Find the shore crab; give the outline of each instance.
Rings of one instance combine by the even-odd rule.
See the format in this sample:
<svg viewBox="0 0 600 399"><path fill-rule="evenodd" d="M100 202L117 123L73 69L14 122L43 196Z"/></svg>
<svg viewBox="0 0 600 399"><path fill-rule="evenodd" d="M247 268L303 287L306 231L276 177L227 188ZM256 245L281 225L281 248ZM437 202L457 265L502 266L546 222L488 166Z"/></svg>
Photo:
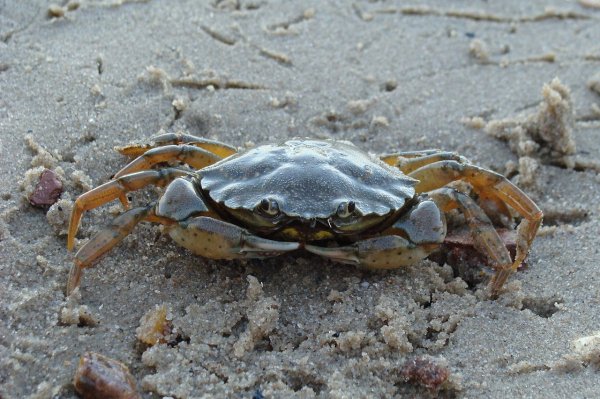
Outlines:
<svg viewBox="0 0 600 399"><path fill-rule="evenodd" d="M76 253L67 286L67 293L71 293L79 284L82 271L126 237L140 221L161 223L174 241L196 254L213 259L265 258L301 249L337 261L369 269L391 269L414 263L426 257L442 243L446 234L445 213L457 208L463 214L477 249L489 257L496 271L490 283L491 296L496 296L509 276L524 260L542 220L542 212L530 198L502 175L474 165L455 153L436 150L401 152L377 158L362 151L350 142L312 139L293 139L277 144L267 144L237 153L235 148L215 141L180 133L168 133L154 137L150 142L117 148L122 154L136 158L115 174L112 180L83 194L75 201L68 232L67 248L72 251L79 224L84 212L118 198L127 210L112 221L111 225L97 233ZM521 221L517 228L516 253L513 260L484 209L512 219L509 207L521 216ZM160 199L149 206L130 208L127 193L148 185L166 187ZM477 201L470 196L447 185L455 181L466 181L477 195Z"/></svg>

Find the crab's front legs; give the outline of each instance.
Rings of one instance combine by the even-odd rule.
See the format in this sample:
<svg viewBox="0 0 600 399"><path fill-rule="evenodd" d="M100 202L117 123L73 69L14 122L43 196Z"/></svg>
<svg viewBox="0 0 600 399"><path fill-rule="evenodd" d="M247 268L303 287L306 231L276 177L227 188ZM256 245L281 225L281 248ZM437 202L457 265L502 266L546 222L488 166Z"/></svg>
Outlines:
<svg viewBox="0 0 600 399"><path fill-rule="evenodd" d="M261 258L273 256L298 249L300 244L292 242L282 242L261 238L254 235L247 230L227 222L212 217L213 214L206 205L202 196L198 194L195 184L190 180L179 178L171 183L160 200L156 210L156 214L176 222L168 227L169 235L180 245L201 256L214 259Z"/></svg>
<svg viewBox="0 0 600 399"><path fill-rule="evenodd" d="M218 259L262 258L275 256L301 248L300 244L295 242L283 242L266 239L253 235L247 230L232 224L206 216L199 216L184 220L172 225L168 228L169 234L175 242L196 254L207 258Z"/></svg>
<svg viewBox="0 0 600 399"><path fill-rule="evenodd" d="M442 243L446 233L446 227L444 217L434 202L424 197L412 210L402 217L380 236L358 241L348 246L336 247L321 247L313 245L306 245L306 249L311 252L339 262L350 263L368 269L392 269L413 264L418 261L425 258Z"/></svg>

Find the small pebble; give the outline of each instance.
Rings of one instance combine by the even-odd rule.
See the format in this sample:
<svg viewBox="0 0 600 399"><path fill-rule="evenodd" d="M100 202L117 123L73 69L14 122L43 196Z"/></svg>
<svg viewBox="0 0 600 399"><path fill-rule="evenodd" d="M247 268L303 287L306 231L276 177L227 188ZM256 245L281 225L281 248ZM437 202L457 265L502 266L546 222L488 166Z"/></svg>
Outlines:
<svg viewBox="0 0 600 399"><path fill-rule="evenodd" d="M401 375L407 380L422 386L428 389L435 390L439 389L442 384L447 380L450 375L450 372L447 367L436 363L433 359L421 357L418 357L406 362L401 369Z"/></svg>
<svg viewBox="0 0 600 399"><path fill-rule="evenodd" d="M87 352L81 357L75 374L73 383L76 391L85 399L142 399L136 388L136 383L127 366L118 361L97 353L91 352Z"/></svg>
<svg viewBox="0 0 600 399"><path fill-rule="evenodd" d="M54 204L62 194L63 186L57 174L51 170L45 169L42 173L33 193L29 196L29 201L32 206L43 208L47 208Z"/></svg>
<svg viewBox="0 0 600 399"><path fill-rule="evenodd" d="M60 18L64 16L65 14L65 8L55 4L51 4L48 8L47 13L48 11L48 16L52 18Z"/></svg>

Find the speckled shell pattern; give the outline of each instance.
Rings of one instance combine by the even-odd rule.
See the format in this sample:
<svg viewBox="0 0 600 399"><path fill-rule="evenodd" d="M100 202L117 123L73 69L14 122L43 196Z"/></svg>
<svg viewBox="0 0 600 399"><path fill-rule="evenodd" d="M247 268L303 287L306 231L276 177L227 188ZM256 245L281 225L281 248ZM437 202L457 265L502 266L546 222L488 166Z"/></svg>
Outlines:
<svg viewBox="0 0 600 399"><path fill-rule="evenodd" d="M374 214L383 215L400 209L408 199L414 197L416 181L406 176L400 171L365 153L349 142L323 140L293 139L280 144L263 145L232 156L199 171L201 188L207 192L211 199L231 209L253 209L265 198L277 200L280 211L288 216L305 219L328 218L334 215L342 202L355 201L357 211L364 215Z"/></svg>

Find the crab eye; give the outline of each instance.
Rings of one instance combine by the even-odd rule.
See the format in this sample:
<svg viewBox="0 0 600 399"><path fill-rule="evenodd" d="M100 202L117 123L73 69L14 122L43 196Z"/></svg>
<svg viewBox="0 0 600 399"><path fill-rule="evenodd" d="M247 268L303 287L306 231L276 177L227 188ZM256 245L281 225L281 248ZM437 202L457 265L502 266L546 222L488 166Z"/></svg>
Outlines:
<svg viewBox="0 0 600 399"><path fill-rule="evenodd" d="M263 198L265 199L262 199L259 205L259 209L264 213L270 216L275 216L279 214L280 210L279 211L279 206L276 200L268 198Z"/></svg>
<svg viewBox="0 0 600 399"><path fill-rule="evenodd" d="M350 216L355 212L356 206L354 201L347 201L349 202L344 202L340 203L337 209L337 215L341 218L346 218Z"/></svg>

